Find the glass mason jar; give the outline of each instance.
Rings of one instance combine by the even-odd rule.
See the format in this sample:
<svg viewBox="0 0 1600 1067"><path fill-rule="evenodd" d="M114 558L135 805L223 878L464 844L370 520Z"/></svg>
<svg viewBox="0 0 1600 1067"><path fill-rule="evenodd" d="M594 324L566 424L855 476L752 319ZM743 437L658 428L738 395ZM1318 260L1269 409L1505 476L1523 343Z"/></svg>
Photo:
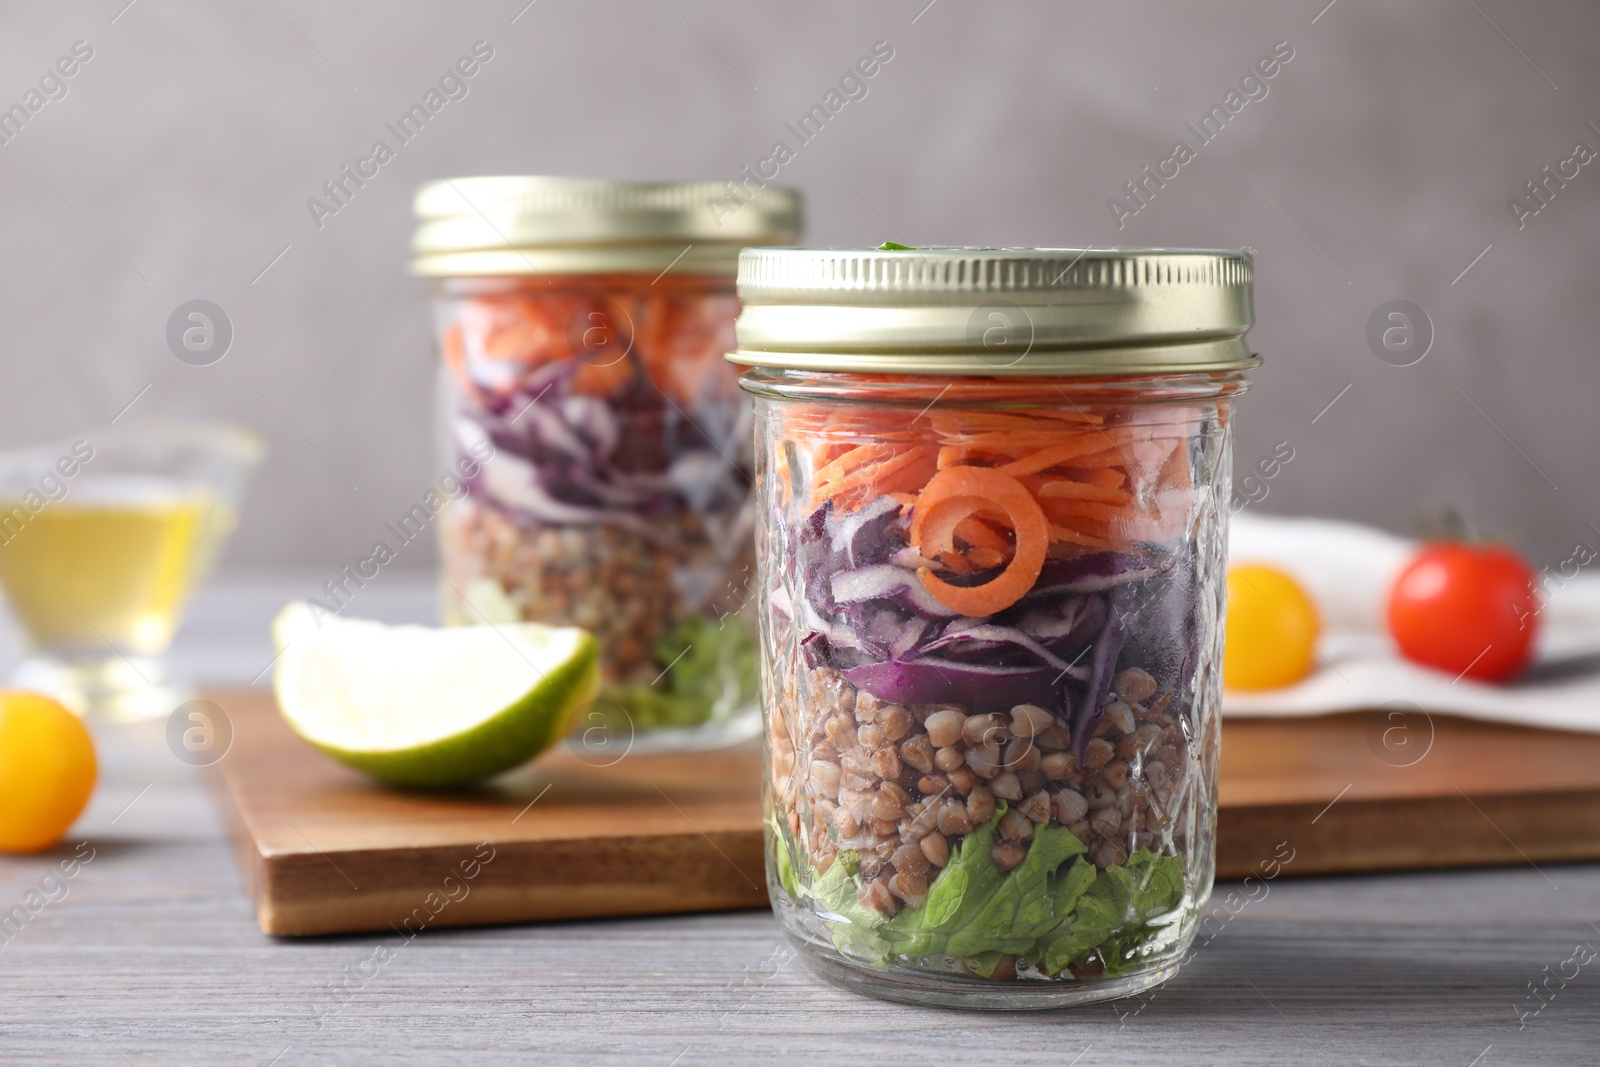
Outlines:
<svg viewBox="0 0 1600 1067"><path fill-rule="evenodd" d="M757 731L752 539L753 507L750 406L726 360L738 307L733 278L740 246L794 240L799 226L798 199L787 191L711 182L644 184L543 177L484 177L430 183L417 194L416 272L435 279L435 320L440 351L439 427L443 469L461 489L441 512L442 614L446 624L536 621L589 628L603 649L600 697L578 717L587 744L600 735L605 751L711 747L753 737Z"/></svg>
<svg viewBox="0 0 1600 1067"><path fill-rule="evenodd" d="M756 404L759 593L769 889L780 924L814 971L860 991L907 1002L994 1008L1046 1007L1122 997L1171 977L1194 936L1213 883L1231 407L1256 359L1242 340L1252 321L1250 256L1230 251L1005 249L845 250L757 249L741 256L737 362Z"/></svg>

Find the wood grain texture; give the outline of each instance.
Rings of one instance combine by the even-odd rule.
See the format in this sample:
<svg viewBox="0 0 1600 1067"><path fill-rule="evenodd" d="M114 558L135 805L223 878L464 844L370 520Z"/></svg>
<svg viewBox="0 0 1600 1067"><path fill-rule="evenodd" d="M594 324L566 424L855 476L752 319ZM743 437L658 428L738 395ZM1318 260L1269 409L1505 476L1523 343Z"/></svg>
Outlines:
<svg viewBox="0 0 1600 1067"><path fill-rule="evenodd" d="M687 757L623 752L580 755L558 748L526 771L476 791L432 793L383 788L312 749L286 728L267 693L218 694L234 725L233 748L217 766L213 784L234 831L238 854L263 933L299 935L759 907L766 904L757 759L748 751Z"/></svg>
<svg viewBox="0 0 1600 1067"><path fill-rule="evenodd" d="M299 1065L578 1064L676 1067L880 1062L886 1064L1019 1063L1241 1065L1274 1064L1564 1065L1593 1063L1600 1031L1600 962L1586 967L1520 1027L1517 1012L1532 1009L1527 984L1554 972L1580 942L1600 946L1600 866L1566 866L1274 880L1265 889L1220 883L1213 899L1214 934L1172 982L1142 999L1041 1015L991 1015L906 1008L848 994L815 980L787 950L767 912L743 912L425 931L412 939L393 933L279 940L261 935L199 774L172 758L159 724L95 728L103 772L90 811L56 854L0 858L0 908L19 902L82 839L97 851L61 898L0 946L0 1061L31 1065L256 1064Z"/></svg>
<svg viewBox="0 0 1600 1067"><path fill-rule="evenodd" d="M234 828L242 868L264 932L281 936L743 908L764 904L758 755L748 750L690 757L630 755L583 758L560 750L490 789L451 795L386 790L312 750L286 729L265 693L218 694L234 719L235 746L217 768L217 795ZM1318 718L1228 721L1224 727L1217 851L1219 878L1242 878L1292 848L1291 875L1600 858L1600 736L1524 730L1448 717L1376 712ZM478 871L462 893L463 863Z"/></svg>
<svg viewBox="0 0 1600 1067"><path fill-rule="evenodd" d="M1271 856L1274 842L1290 841L1296 849L1295 875L1600 859L1600 735L1526 729L1447 716L1376 711L1301 719L1231 720L1224 722L1217 848L1219 877L1243 878Z"/></svg>

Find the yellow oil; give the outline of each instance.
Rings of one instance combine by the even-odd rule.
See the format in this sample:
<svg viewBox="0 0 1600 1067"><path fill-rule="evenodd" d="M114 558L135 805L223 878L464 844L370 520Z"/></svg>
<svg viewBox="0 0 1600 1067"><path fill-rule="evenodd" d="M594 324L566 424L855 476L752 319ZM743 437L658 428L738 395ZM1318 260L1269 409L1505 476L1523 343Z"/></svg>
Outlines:
<svg viewBox="0 0 1600 1067"><path fill-rule="evenodd" d="M231 530L235 516L209 492L131 479L121 484L109 479L96 491L91 486L75 487L73 497L48 503L34 513L20 503L0 501L0 579L11 608L43 652L106 651L108 642L120 653L154 655L165 650L181 618L182 610L198 578L208 567L213 551Z"/></svg>

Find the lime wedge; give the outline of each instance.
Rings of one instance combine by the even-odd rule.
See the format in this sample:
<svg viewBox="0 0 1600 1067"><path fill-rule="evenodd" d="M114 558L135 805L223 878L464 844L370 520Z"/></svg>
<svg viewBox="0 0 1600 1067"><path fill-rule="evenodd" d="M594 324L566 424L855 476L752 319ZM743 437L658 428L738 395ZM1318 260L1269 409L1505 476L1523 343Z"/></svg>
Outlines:
<svg viewBox="0 0 1600 1067"><path fill-rule="evenodd" d="M384 782L414 787L446 787L474 782L518 766L552 746L569 732L582 706L593 698L598 685L598 645L588 631L532 624L435 628L340 618L297 601L287 606L272 624L279 653L274 683L281 714L297 734L329 755Z"/></svg>

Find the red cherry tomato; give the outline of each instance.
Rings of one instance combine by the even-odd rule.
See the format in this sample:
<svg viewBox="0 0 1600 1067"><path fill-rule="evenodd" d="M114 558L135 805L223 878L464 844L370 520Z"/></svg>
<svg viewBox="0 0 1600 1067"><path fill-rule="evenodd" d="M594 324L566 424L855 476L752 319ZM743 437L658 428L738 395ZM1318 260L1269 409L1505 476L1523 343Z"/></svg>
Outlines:
<svg viewBox="0 0 1600 1067"><path fill-rule="evenodd" d="M1415 662L1479 681L1500 682L1516 674L1530 661L1540 607L1535 591L1536 574L1514 550L1498 545L1443 541L1426 544L1400 573L1390 592L1387 611L1389 627L1403 655Z"/></svg>

